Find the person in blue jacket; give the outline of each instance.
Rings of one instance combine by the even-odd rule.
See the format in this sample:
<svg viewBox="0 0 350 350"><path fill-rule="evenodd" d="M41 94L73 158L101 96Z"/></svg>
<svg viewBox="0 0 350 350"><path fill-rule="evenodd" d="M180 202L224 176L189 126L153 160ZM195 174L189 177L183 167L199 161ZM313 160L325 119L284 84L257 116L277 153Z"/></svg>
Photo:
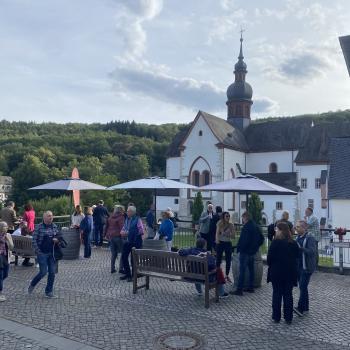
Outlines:
<svg viewBox="0 0 350 350"><path fill-rule="evenodd" d="M160 238L165 238L166 244L169 252L170 251L171 251L173 237L174 231L174 225L171 219L171 212L167 211L166 211L162 213L162 217L163 219L159 228L159 234Z"/></svg>
<svg viewBox="0 0 350 350"><path fill-rule="evenodd" d="M202 238L198 238L196 242L196 247L184 248L180 249L177 253L181 256L186 256L190 255L195 256L208 256L208 271L212 271L217 269L216 264L216 259L212 256L210 252L207 252L207 245L206 240ZM224 283L218 283L219 287L219 295L222 299L228 296L228 293L226 293L224 287ZM202 287L202 282L194 282L195 286L198 296L203 296ZM218 278L214 275L211 275L211 278ZM197 271L192 271L195 272Z"/></svg>
<svg viewBox="0 0 350 350"><path fill-rule="evenodd" d="M80 228L81 240L83 242L84 246L84 258L90 258L91 256L91 234L93 229L93 225L92 208L90 207L84 207L84 217L80 224Z"/></svg>

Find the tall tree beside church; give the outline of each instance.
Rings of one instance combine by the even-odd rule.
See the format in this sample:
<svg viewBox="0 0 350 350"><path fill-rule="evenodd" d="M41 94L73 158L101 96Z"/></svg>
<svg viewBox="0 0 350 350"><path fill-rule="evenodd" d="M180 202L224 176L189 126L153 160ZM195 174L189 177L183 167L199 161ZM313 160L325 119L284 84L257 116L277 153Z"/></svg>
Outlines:
<svg viewBox="0 0 350 350"><path fill-rule="evenodd" d="M256 224L260 225L262 221L262 212L263 206L262 208L262 203L258 194L254 193L252 193L248 201L248 212L249 212L252 219Z"/></svg>
<svg viewBox="0 0 350 350"><path fill-rule="evenodd" d="M204 209L204 206L202 198L201 192L197 192L197 193L194 200L192 215L192 219L193 223L198 223L200 217Z"/></svg>

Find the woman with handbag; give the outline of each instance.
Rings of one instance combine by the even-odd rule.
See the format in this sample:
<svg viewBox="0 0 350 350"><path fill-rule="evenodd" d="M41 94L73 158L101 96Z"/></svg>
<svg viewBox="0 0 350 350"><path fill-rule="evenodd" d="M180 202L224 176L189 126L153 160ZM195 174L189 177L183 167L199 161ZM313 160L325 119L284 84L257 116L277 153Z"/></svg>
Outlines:
<svg viewBox="0 0 350 350"><path fill-rule="evenodd" d="M11 235L7 232L8 228L8 226L6 222L0 222L0 302L2 302L6 301L6 297L3 294L3 281L8 277L10 260L10 252L13 248L14 247Z"/></svg>

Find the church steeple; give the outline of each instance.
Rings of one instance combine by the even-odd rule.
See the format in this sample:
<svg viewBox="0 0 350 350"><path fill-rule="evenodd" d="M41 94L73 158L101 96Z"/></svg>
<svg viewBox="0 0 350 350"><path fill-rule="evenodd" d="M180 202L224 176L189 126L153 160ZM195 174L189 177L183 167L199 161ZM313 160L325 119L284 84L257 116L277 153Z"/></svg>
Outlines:
<svg viewBox="0 0 350 350"><path fill-rule="evenodd" d="M249 125L250 121L250 113L252 102L253 104L252 97L253 91L250 85L245 81L247 72L247 66L244 61L243 48L243 32L241 29L240 46L240 50L237 63L235 65L234 70L235 82L229 86L227 90L227 113L228 121L236 127L242 130Z"/></svg>

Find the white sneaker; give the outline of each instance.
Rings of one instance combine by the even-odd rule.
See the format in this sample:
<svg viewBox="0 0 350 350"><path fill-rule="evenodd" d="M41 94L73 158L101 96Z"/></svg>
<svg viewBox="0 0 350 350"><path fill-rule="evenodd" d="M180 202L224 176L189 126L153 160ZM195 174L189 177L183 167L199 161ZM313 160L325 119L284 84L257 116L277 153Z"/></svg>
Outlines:
<svg viewBox="0 0 350 350"><path fill-rule="evenodd" d="M6 301L6 297L2 294L0 294L0 302L2 302Z"/></svg>

